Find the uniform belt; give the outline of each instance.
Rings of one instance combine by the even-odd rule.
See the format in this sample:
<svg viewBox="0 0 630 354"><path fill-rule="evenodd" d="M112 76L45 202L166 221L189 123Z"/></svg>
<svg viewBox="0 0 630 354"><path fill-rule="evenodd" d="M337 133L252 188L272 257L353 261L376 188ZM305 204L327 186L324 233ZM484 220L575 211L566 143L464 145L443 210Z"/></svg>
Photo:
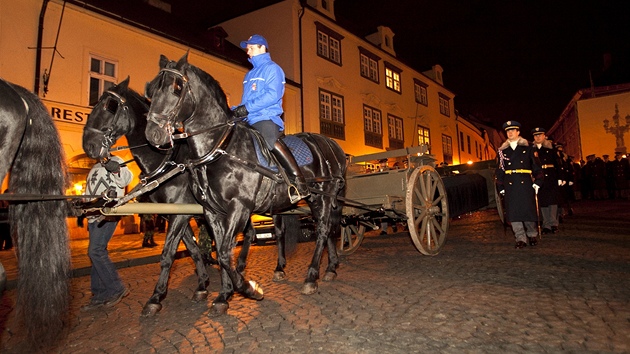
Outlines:
<svg viewBox="0 0 630 354"><path fill-rule="evenodd" d="M532 170L524 169L517 169L513 170L505 170L505 173L508 174L518 174L516 173L531 174L532 172Z"/></svg>
<svg viewBox="0 0 630 354"><path fill-rule="evenodd" d="M552 168L556 167L552 164L547 164L540 166L544 169Z"/></svg>

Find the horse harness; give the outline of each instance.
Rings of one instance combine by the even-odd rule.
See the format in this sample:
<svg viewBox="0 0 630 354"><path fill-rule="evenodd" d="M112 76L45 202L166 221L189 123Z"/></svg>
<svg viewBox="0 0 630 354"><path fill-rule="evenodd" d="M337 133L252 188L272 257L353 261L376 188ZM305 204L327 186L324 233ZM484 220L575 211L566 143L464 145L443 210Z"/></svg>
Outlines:
<svg viewBox="0 0 630 354"><path fill-rule="evenodd" d="M195 96L190 86L188 77L176 69L170 68L164 68L160 70L160 75L168 73L175 75L176 78L174 83L175 91L172 93L179 97L176 103L172 110L166 114L159 114L155 113L148 119L155 124L161 129L165 129L169 135L171 147L175 140L186 139L190 137L214 131L220 129L224 129L221 135L209 152L197 159L188 161L185 166L191 173L195 185L199 188L202 199L207 200L206 194L199 186L204 185L200 183L199 177L195 170L206 165L216 161L223 156L267 177L266 181L270 180L276 183L280 183L283 181L290 185L289 180L285 172L281 169L279 174L258 164L230 154L226 150L234 134L236 124L245 118L232 119L220 124L194 132L185 132L185 121L192 117L187 117L181 121L171 124L171 120L178 116L182 110L183 102L189 94L193 107L193 112L196 105ZM324 182L332 179L317 178L309 180L311 182ZM327 193L309 188L313 192L327 195ZM180 128L184 131L180 133L175 132L176 128ZM279 162L275 161L278 166Z"/></svg>

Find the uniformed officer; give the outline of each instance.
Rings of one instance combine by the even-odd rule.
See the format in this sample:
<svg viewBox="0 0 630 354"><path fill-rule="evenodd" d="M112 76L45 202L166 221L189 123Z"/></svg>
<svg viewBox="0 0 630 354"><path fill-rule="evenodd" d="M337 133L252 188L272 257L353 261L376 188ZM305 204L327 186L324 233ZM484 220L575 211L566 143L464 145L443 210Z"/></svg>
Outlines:
<svg viewBox="0 0 630 354"><path fill-rule="evenodd" d="M508 121L502 125L508 138L498 150L497 158L496 181L498 191L505 197L506 220L510 223L515 236L516 242L515 248L520 249L526 247L528 242L532 246L537 244L537 230L538 214L536 206L536 194L543 182L541 168L534 156L534 151L526 139L520 137L520 123L516 121Z"/></svg>
<svg viewBox="0 0 630 354"><path fill-rule="evenodd" d="M557 152L552 143L547 138L545 128L536 127L531 132L535 140L532 145L534 149L534 155L537 159L543 171L543 184L538 194L538 198L539 206L542 217L542 233L545 234L558 232L559 221L558 218L558 207L560 196L560 186L567 183L561 179L560 163Z"/></svg>

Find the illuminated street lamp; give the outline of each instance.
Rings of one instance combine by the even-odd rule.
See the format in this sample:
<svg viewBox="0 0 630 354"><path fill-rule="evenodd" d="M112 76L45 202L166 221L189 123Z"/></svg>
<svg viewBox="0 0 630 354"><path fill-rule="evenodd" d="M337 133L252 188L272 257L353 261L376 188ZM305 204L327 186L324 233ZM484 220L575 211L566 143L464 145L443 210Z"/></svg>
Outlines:
<svg viewBox="0 0 630 354"><path fill-rule="evenodd" d="M624 125L620 125L620 118L619 113L618 104L615 104L615 114L612 118L613 122L613 126L610 126L610 122L607 118L603 121L604 125L604 128L606 132L614 135L616 139L616 145L615 152L621 152L622 154L626 154L627 150L625 146L624 137L625 133L630 130L630 115L625 116L626 124Z"/></svg>

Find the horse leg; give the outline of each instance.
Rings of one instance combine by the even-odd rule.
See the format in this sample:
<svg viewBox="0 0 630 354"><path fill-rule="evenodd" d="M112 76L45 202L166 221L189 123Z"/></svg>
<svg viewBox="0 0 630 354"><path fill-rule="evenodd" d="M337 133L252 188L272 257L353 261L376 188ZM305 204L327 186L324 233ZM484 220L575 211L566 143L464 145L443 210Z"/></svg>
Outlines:
<svg viewBox="0 0 630 354"><path fill-rule="evenodd" d="M298 215L282 214L277 214L273 216L274 222L274 231L276 236L278 256L277 265L274 274L273 281L282 281L286 279L285 269L287 264L286 254L291 254L296 251L298 240L301 236L302 232L300 219Z"/></svg>
<svg viewBox="0 0 630 354"><path fill-rule="evenodd" d="M236 268L237 272L242 273L246 267L246 263L247 257L249 253L250 248L255 236L255 230L252 225L249 219L243 232L244 236L243 244L242 245L241 250L237 259L237 264Z"/></svg>
<svg viewBox="0 0 630 354"><path fill-rule="evenodd" d="M317 280L319 277L319 269L324 248L327 244L329 248L329 256L333 254L333 260L329 265L329 269L332 265L336 269L336 263L334 260L336 253L334 242L331 243L332 221L335 217L333 216L334 210L331 202L325 202L325 198L321 197L315 199L310 205L313 214L313 218L317 220L316 231L316 238L315 249L311 263L307 271L307 275L301 292L305 295L310 295L316 292L318 288ZM327 280L332 280L331 276L327 276Z"/></svg>
<svg viewBox="0 0 630 354"><path fill-rule="evenodd" d="M284 270L286 266L285 247L285 240L286 228L282 216L273 215L274 225L274 231L276 236L278 257L277 264L276 268L273 275L273 281L278 282L286 280L286 274Z"/></svg>
<svg viewBox="0 0 630 354"><path fill-rule="evenodd" d="M205 212L206 219L215 233L215 237L217 252L217 260L221 268L221 290L213 302L209 316L216 317L225 314L229 307L228 302L235 290L241 292L244 296L261 301L264 296L262 288L254 281L245 282L244 278L241 273L232 267L232 259L235 237L238 231L244 230L247 226L249 215L245 215L241 220L234 220L230 215L218 218L213 213Z"/></svg>
<svg viewBox="0 0 630 354"><path fill-rule="evenodd" d="M209 275L206 267L206 263L205 259L193 237L193 233L191 228L187 227L182 237L182 239L196 267L196 271L198 279L198 286L193 295L192 300L196 302L199 302L207 299L208 295Z"/></svg>
<svg viewBox="0 0 630 354"><path fill-rule="evenodd" d="M335 280L337 276L336 270L339 263L337 254L336 249L335 239L329 236L327 240L328 260L328 264L324 275L322 278L322 280L327 282Z"/></svg>
<svg viewBox="0 0 630 354"><path fill-rule="evenodd" d="M312 259L311 263L308 268L307 275L302 288L301 293L305 295L309 295L313 294L317 291L318 287L317 280L319 277L319 270L321 259L326 241L327 233L326 229L324 231L324 226L319 223L317 227L317 238L315 242L315 250Z"/></svg>
<svg viewBox="0 0 630 354"><path fill-rule="evenodd" d="M324 281L333 281L337 276L336 270L339 264L339 259L336 248L336 241L340 236L341 229L340 224L342 210L341 207L336 207L331 214L330 225L330 233L327 239L328 260L328 264L324 275L322 279Z"/></svg>
<svg viewBox="0 0 630 354"><path fill-rule="evenodd" d="M141 315L147 317L153 316L162 309L161 301L166 297L168 286L168 282L171 266L172 266L177 248L181 239L181 234L184 228L190 228L188 221L188 217L176 215L170 216L170 218L164 246L161 256L160 262L161 270L159 278L152 295L144 306Z"/></svg>

